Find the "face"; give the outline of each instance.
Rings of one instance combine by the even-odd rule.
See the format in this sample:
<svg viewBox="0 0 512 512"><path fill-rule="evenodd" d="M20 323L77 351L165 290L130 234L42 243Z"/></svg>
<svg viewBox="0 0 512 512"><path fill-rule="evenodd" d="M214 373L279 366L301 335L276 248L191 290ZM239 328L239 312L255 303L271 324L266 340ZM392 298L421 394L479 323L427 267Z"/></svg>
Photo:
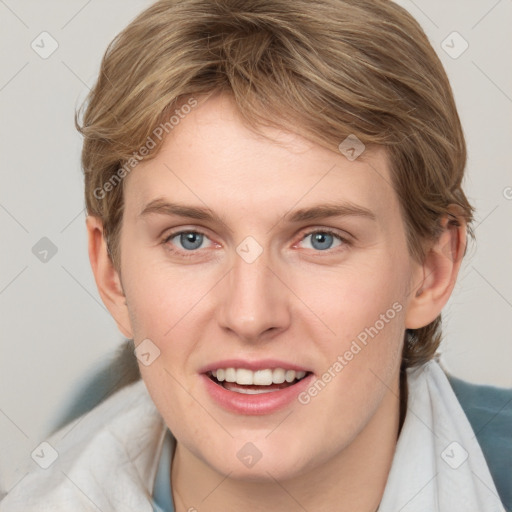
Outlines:
<svg viewBox="0 0 512 512"><path fill-rule="evenodd" d="M286 478L314 468L343 453L390 408L397 410L398 375L406 313L417 272L407 248L404 226L384 150L367 150L354 161L310 142L296 134L268 128L265 132L273 141L257 135L243 126L229 97L216 96L197 106L173 129L155 159L140 163L125 180L125 208L121 232L121 273L132 337L148 349L147 365L140 363L141 374L155 403L181 447L195 459L220 472L241 478ZM251 467L251 457L261 458Z"/></svg>

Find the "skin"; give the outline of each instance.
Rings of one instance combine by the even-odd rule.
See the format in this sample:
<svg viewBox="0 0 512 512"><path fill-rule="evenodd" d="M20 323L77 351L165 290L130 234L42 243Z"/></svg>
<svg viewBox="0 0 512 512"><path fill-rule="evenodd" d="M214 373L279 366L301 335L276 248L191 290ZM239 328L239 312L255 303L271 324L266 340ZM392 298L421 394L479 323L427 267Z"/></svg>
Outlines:
<svg viewBox="0 0 512 512"><path fill-rule="evenodd" d="M374 511L380 502L394 453L399 425L399 371L404 329L425 326L439 314L453 289L465 243L465 226L446 228L437 242L432 242L423 263L413 260L407 248L404 224L383 148L371 149L353 162L296 134L266 127L271 142L244 127L229 96L217 95L200 104L175 127L154 159L142 162L124 179L125 208L121 232L121 273L116 271L107 254L100 219L88 216L89 254L100 295L125 336L134 339L136 345L148 337L162 353L150 366L139 365L146 387L178 443L172 463L172 489L177 511L244 510L250 502L252 511ZM240 415L224 410L208 396L198 371L202 366L226 357L252 360L275 358L308 368L318 377L328 370L365 328L373 325L396 302L402 309L306 406L296 401L277 413L256 416ZM375 217L350 215L293 222L287 220L292 211L323 204L348 202L371 211ZM214 221L155 213L140 215L148 203L156 199L210 209L221 219ZM252 236L263 250L260 257L248 264L235 250L247 236ZM172 233L196 230L206 235L200 249L187 250ZM262 453L261 459L249 469L237 457L238 451L249 441ZM332 229L347 241L332 238L332 247L321 250L313 243L311 233Z"/></svg>

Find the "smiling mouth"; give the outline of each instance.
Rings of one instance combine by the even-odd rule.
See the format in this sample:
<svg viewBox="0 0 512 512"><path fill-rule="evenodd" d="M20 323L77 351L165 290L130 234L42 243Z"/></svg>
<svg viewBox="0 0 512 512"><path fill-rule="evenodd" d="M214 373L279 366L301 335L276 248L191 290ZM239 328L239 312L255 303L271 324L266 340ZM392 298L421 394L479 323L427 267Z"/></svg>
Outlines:
<svg viewBox="0 0 512 512"><path fill-rule="evenodd" d="M229 391L244 394L258 394L274 392L293 386L309 375L311 372L288 370L282 368L268 369L253 371L241 368L226 368L207 372L207 376L216 384Z"/></svg>

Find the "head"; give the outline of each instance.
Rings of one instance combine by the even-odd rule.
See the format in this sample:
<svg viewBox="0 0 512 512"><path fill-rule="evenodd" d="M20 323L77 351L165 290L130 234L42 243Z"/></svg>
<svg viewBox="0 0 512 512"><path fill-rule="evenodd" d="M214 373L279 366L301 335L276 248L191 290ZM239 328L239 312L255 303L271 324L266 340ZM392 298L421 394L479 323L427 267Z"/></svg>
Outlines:
<svg viewBox="0 0 512 512"><path fill-rule="evenodd" d="M399 372L432 359L441 339L441 310L450 296L465 248L473 211L461 188L466 157L464 139L448 79L424 32L405 10L388 1L184 0L157 2L137 18L112 42L104 57L98 80L85 106L79 128L84 137L83 158L91 262L100 294L124 335L138 344L148 339L159 356L149 365L140 364L141 373L155 402L177 439L199 459L226 473L231 470L236 452L250 440L264 453L261 468L284 476L313 467L351 444L387 401L385 384L394 385ZM231 359L250 361L275 360L307 371L308 384L293 405L293 415L271 436L266 435L284 416L282 411L240 414L211 403L204 383L212 364ZM248 473L241 463L237 468L241 475Z"/></svg>

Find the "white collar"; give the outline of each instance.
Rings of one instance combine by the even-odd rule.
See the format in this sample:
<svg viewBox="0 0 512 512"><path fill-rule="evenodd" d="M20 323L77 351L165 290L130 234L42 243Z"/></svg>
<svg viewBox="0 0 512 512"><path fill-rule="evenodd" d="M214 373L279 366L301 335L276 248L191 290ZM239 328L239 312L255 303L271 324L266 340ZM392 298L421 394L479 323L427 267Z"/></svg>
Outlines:
<svg viewBox="0 0 512 512"><path fill-rule="evenodd" d="M469 422L451 387L447 377L437 361L433 360L420 367L407 369L408 395L407 414L399 437L386 487L378 512L416 512L421 511L458 512L505 512L480 446Z"/></svg>

